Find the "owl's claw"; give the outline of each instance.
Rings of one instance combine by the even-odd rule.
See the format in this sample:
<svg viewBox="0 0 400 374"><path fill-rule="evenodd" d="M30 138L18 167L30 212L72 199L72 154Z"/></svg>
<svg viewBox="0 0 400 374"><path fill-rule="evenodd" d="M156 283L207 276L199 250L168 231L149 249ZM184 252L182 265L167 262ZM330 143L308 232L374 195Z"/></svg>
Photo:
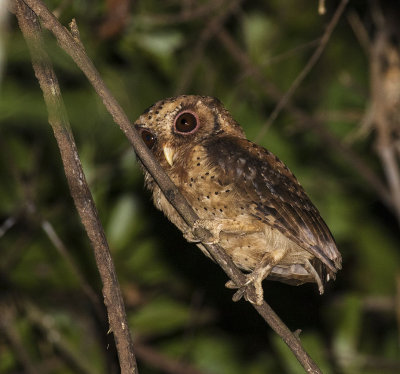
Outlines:
<svg viewBox="0 0 400 374"><path fill-rule="evenodd" d="M274 265L278 264L286 254L288 249L283 249L277 249L266 254L255 268L252 273L246 275L247 280L244 284L238 287L234 282L230 281L226 284L226 287L231 288L239 288L239 290L235 293L233 297L233 301L241 300L239 299L244 296L246 300L254 304L261 305L263 302L263 296L262 281L267 278L271 271ZM248 288L250 285L254 285L255 292L253 295L255 295L255 300L253 299L252 294L248 292Z"/></svg>
<svg viewBox="0 0 400 374"><path fill-rule="evenodd" d="M184 238L189 242L192 243L198 243L202 241L195 235L194 234L192 229L189 229L184 232L183 233Z"/></svg>

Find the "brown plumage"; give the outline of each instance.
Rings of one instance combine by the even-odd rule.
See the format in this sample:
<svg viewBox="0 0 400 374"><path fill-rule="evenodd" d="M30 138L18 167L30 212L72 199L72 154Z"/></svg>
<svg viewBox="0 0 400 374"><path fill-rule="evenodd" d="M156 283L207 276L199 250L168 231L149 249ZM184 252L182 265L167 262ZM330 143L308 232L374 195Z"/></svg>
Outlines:
<svg viewBox="0 0 400 374"><path fill-rule="evenodd" d="M194 96L180 96L161 101L155 104L139 117L135 124L144 141L152 151L167 173L200 217L199 226L205 227L213 233L215 241L228 253L239 268L252 273L248 275L249 282L254 282L257 293L257 303L262 302L262 280L266 278L296 285L311 282L317 283L321 294L325 282L332 278L341 267L341 258L329 229L295 177L277 157L267 150L247 140L242 129L218 100L212 97ZM149 173L145 171L146 186L152 191L155 205L182 231L187 239L195 241L187 225L167 200ZM201 250L208 255L204 245L197 243Z"/></svg>

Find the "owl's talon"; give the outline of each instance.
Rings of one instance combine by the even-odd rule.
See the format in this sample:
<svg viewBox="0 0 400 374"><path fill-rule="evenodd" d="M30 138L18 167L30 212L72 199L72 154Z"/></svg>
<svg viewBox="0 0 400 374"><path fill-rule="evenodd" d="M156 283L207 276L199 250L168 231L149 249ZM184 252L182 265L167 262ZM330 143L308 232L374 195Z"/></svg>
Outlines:
<svg viewBox="0 0 400 374"><path fill-rule="evenodd" d="M243 296L248 302L246 295L245 296L246 291L244 287L241 287L236 291L232 297L232 301L237 302L242 299Z"/></svg>
<svg viewBox="0 0 400 374"><path fill-rule="evenodd" d="M237 286L235 282L231 280L230 280L225 283L225 287L229 289L237 289L241 287Z"/></svg>
<svg viewBox="0 0 400 374"><path fill-rule="evenodd" d="M200 239L194 234L193 230L189 229L184 232L183 231L183 236L188 242L193 243L199 243L200 241Z"/></svg>
<svg viewBox="0 0 400 374"><path fill-rule="evenodd" d="M246 293L246 289L247 287L245 285L239 286L232 280L228 280L230 281L226 282L225 287L231 289L237 289L237 290L232 297L232 300L235 302L239 301L243 296L247 301Z"/></svg>

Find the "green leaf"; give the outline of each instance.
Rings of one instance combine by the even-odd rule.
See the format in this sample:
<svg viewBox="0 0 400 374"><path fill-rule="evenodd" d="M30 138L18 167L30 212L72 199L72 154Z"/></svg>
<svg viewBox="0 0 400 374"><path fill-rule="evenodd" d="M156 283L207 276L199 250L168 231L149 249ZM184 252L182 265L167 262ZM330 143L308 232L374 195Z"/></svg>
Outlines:
<svg viewBox="0 0 400 374"><path fill-rule="evenodd" d="M190 317L188 306L164 297L160 297L149 302L140 309L135 311L129 318L129 322L133 330L138 332L140 334L166 334L183 328L188 324Z"/></svg>

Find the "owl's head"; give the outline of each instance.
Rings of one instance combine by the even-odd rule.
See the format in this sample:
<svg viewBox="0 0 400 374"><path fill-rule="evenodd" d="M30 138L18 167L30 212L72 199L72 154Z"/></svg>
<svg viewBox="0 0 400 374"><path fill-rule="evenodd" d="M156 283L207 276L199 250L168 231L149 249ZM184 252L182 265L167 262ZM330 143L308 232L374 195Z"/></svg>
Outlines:
<svg viewBox="0 0 400 374"><path fill-rule="evenodd" d="M164 167L172 166L176 157L185 150L211 137L223 135L227 135L244 138L245 136L241 128L218 99L212 97L189 95L183 95L166 99L156 103L145 111L138 119L134 125L145 143Z"/></svg>

